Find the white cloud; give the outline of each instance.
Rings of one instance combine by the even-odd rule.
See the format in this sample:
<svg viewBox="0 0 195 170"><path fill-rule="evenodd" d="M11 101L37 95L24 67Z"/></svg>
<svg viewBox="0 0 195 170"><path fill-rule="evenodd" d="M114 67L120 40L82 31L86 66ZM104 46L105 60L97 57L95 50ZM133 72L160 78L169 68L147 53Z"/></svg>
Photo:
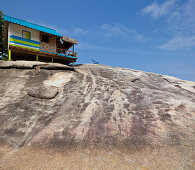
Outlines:
<svg viewBox="0 0 195 170"><path fill-rule="evenodd" d="M77 47L77 48L84 49L90 49L101 50L103 50L101 49L105 47L101 47L94 45L86 43L79 43Z"/></svg>
<svg viewBox="0 0 195 170"><path fill-rule="evenodd" d="M112 52L122 53L133 54L145 55L146 53L146 51L133 50L125 49L119 49L111 47L104 46L100 46L87 43L81 42L80 42L77 47L78 49L93 50L105 51Z"/></svg>
<svg viewBox="0 0 195 170"><path fill-rule="evenodd" d="M193 0L187 0L187 1L174 10L168 17L167 23L168 23L167 27L168 33L172 34L172 38L166 42L166 43L159 46L162 49L171 50L186 49L190 49L195 47L195 1Z"/></svg>
<svg viewBox="0 0 195 170"><path fill-rule="evenodd" d="M160 16L167 15L170 11L174 5L176 0L168 0L164 2L165 3L160 4L156 1L155 1L150 5L146 7L141 11L145 14L149 14L154 18L159 18Z"/></svg>
<svg viewBox="0 0 195 170"><path fill-rule="evenodd" d="M87 34L89 32L81 28L77 27L73 27L72 34L76 35Z"/></svg>
<svg viewBox="0 0 195 170"><path fill-rule="evenodd" d="M50 28L55 30L59 33L65 36L77 36L84 35L88 33L88 31L83 29L84 28L76 27L70 27L68 30L59 28L53 25L48 25L43 23L39 23L39 25L43 25L42 26Z"/></svg>
<svg viewBox="0 0 195 170"><path fill-rule="evenodd" d="M175 50L189 48L195 48L195 36L191 37L182 37L179 36L175 37L170 40L166 43L162 45L159 46L159 48L169 50Z"/></svg>
<svg viewBox="0 0 195 170"><path fill-rule="evenodd" d="M140 34L135 31L135 30L127 28L127 27L121 24L117 24L119 23L112 25L107 24L103 24L101 27L102 30L106 31L106 36L109 37L114 37L112 36L123 38L130 38L132 37L136 39L136 40L143 41L144 39L143 35Z"/></svg>
<svg viewBox="0 0 195 170"><path fill-rule="evenodd" d="M183 34L186 36L192 36L190 35L195 34L195 0L188 0L188 1L173 11L173 12L168 18L169 31L172 33L176 33Z"/></svg>
<svg viewBox="0 0 195 170"><path fill-rule="evenodd" d="M70 37L85 35L89 32L88 31L83 29L79 27L71 27L73 28L69 28L69 30L62 29L56 28L56 31L65 36L72 36Z"/></svg>

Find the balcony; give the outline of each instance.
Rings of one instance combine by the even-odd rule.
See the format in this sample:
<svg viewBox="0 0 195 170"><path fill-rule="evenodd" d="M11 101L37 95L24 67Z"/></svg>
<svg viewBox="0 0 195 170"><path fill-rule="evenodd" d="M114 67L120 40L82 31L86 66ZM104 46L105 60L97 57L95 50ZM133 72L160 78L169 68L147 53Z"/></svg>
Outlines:
<svg viewBox="0 0 195 170"><path fill-rule="evenodd" d="M57 54L61 56L69 57L73 58L77 58L77 52L67 50L59 48L57 48Z"/></svg>

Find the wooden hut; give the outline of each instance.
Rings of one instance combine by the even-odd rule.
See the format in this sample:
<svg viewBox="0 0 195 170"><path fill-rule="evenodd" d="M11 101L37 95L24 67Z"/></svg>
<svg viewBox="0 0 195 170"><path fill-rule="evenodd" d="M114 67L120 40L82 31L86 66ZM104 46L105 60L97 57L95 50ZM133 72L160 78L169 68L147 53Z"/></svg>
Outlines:
<svg viewBox="0 0 195 170"><path fill-rule="evenodd" d="M75 39L63 36L56 31L56 30L39 25L22 20L17 18L4 15L4 23L5 27L4 28L5 40L8 45L9 56L9 60L33 60L49 62L57 62L67 64L76 62L77 58L77 54L75 51L75 46L78 42Z"/></svg>

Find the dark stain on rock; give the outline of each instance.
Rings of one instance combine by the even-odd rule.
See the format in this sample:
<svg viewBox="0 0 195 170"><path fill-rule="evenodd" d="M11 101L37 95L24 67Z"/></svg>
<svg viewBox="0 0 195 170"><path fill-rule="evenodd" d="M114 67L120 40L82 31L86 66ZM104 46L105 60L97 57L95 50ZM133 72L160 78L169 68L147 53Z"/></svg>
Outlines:
<svg viewBox="0 0 195 170"><path fill-rule="evenodd" d="M92 82L92 77L88 75L87 74L86 81L87 82Z"/></svg>
<svg viewBox="0 0 195 170"><path fill-rule="evenodd" d="M177 108L174 109L177 111L183 111L187 108L186 107L184 104L180 104Z"/></svg>
<svg viewBox="0 0 195 170"><path fill-rule="evenodd" d="M171 115L167 113L163 113L165 114L160 114L160 120L165 122L165 121L169 120L170 122L171 118Z"/></svg>
<svg viewBox="0 0 195 170"><path fill-rule="evenodd" d="M167 121L171 121L171 115L166 111L164 110L166 109L159 109L158 113L157 113L159 116L161 121L166 122Z"/></svg>
<svg viewBox="0 0 195 170"><path fill-rule="evenodd" d="M141 119L137 117L133 117L132 122L132 124L130 130L130 136L126 139L123 141L123 146L124 144L126 148L133 148L137 150L139 150L147 146L148 146L147 135L149 131L148 130L148 124L145 124Z"/></svg>
<svg viewBox="0 0 195 170"><path fill-rule="evenodd" d="M16 132L17 128L16 127L14 128L15 127L7 129L4 130L5 134L10 135L12 135Z"/></svg>
<svg viewBox="0 0 195 170"><path fill-rule="evenodd" d="M180 138L178 134L177 133L173 131L169 131L167 134L167 144L172 146L176 146L180 145L181 141L180 143Z"/></svg>
<svg viewBox="0 0 195 170"><path fill-rule="evenodd" d="M121 126L122 125L118 124L118 128L120 133L121 133Z"/></svg>
<svg viewBox="0 0 195 170"><path fill-rule="evenodd" d="M116 123L116 119L113 115L113 119Z"/></svg>
<svg viewBox="0 0 195 170"><path fill-rule="evenodd" d="M163 104L163 102L161 101L154 101L153 104Z"/></svg>
<svg viewBox="0 0 195 170"><path fill-rule="evenodd" d="M28 75L28 81L25 86L26 86L26 88L32 87L36 87L38 85L42 84L43 81L48 79L48 71L44 70L41 70L37 75L37 72L36 74L34 70L30 70L25 74ZM53 73L55 72L53 71L52 71Z"/></svg>
<svg viewBox="0 0 195 170"><path fill-rule="evenodd" d="M49 143L52 147L56 147L57 146L59 148L68 148L66 149L70 148L69 149L74 147L76 144L75 137L66 130L65 130L61 133L63 134L58 133L54 133L53 137L54 138L50 139ZM61 136L63 137L60 137Z"/></svg>
<svg viewBox="0 0 195 170"><path fill-rule="evenodd" d="M138 78L135 78L130 81L133 82L142 81Z"/></svg>

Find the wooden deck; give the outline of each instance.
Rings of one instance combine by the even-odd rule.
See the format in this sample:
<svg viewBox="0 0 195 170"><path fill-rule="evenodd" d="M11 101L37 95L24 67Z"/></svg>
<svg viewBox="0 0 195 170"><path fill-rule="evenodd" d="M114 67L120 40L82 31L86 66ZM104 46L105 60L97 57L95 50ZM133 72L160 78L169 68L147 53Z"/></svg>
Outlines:
<svg viewBox="0 0 195 170"><path fill-rule="evenodd" d="M77 53L73 51L63 49L59 48L58 47L57 51L60 55L61 54L68 56L76 57L77 59Z"/></svg>
<svg viewBox="0 0 195 170"><path fill-rule="evenodd" d="M77 58L77 53L72 51L66 50L67 51L62 51L62 48L60 54L58 51L58 54L56 53L47 52L43 51L39 50L41 51L25 48L19 47L11 45L9 47L10 51L11 49L11 54L12 58L17 58L17 56L22 55L22 54L34 56L33 59L32 57L30 58L29 56L29 59L32 59L39 61L39 58L43 58L46 60L44 61L53 62L58 62L66 64L72 63L76 62ZM16 57L14 57L15 55Z"/></svg>

